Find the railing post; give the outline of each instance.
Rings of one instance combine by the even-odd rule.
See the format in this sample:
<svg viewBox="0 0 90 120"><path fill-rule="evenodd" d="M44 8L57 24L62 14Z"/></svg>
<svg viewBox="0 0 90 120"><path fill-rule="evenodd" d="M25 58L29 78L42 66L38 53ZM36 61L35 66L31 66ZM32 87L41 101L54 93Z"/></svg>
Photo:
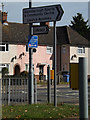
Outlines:
<svg viewBox="0 0 90 120"><path fill-rule="evenodd" d="M8 105L10 105L10 77L9 79L8 90Z"/></svg>

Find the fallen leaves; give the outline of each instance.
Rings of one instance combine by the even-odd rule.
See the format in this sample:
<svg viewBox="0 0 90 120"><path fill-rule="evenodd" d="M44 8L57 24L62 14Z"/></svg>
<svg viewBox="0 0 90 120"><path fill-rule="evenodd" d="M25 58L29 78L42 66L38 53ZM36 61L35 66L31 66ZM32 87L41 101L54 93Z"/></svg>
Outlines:
<svg viewBox="0 0 90 120"><path fill-rule="evenodd" d="M20 115L16 116L17 119L22 117L20 116L22 115Z"/></svg>
<svg viewBox="0 0 90 120"><path fill-rule="evenodd" d="M24 111L27 112L27 110Z"/></svg>
<svg viewBox="0 0 90 120"><path fill-rule="evenodd" d="M13 112L13 109L10 109L10 112Z"/></svg>

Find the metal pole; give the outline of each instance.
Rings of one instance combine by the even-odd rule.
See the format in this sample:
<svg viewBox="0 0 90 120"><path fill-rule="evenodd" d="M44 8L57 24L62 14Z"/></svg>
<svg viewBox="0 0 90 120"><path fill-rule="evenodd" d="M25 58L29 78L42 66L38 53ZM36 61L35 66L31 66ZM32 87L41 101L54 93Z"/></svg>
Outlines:
<svg viewBox="0 0 90 120"><path fill-rule="evenodd" d="M1 72L0 74L0 106L2 106L2 102L3 100L2 95L4 94L2 89L3 89L4 84L2 87L2 83L3 79L1 77ZM2 119L2 107L0 107L0 120Z"/></svg>
<svg viewBox="0 0 90 120"><path fill-rule="evenodd" d="M47 86L47 90L48 96L47 94L48 99L48 103L51 103L51 87L50 74L50 65L48 65L47 70L47 78L48 76L47 83L48 83Z"/></svg>
<svg viewBox="0 0 90 120"><path fill-rule="evenodd" d="M29 48L29 74L28 87L28 100L29 104L33 104L34 103L33 96L33 72L32 59L33 52L32 48ZM31 37L31 30L32 24L29 24L29 29L30 35ZM31 0L29 0L29 8L31 8Z"/></svg>
<svg viewBox="0 0 90 120"><path fill-rule="evenodd" d="M34 78L34 103L37 104L37 80L38 79Z"/></svg>
<svg viewBox="0 0 90 120"><path fill-rule="evenodd" d="M87 58L79 58L79 108L80 120L83 120L81 119L86 120L87 119L88 120L88 85L87 72L88 68L87 70L88 67L87 62Z"/></svg>
<svg viewBox="0 0 90 120"><path fill-rule="evenodd" d="M56 82L57 84L56 79L56 21L54 21L54 34L53 32L54 36L53 49L53 53L54 59L53 63L54 75L54 106L57 107L57 98L56 93L57 95L56 90Z"/></svg>

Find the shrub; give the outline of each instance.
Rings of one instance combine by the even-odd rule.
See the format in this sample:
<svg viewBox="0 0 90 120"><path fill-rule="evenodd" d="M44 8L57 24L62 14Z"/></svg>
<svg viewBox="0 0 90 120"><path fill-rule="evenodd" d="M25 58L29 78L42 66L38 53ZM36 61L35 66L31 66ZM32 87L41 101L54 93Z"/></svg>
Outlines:
<svg viewBox="0 0 90 120"><path fill-rule="evenodd" d="M28 77L28 72L26 71L24 71L19 74L24 77Z"/></svg>
<svg viewBox="0 0 90 120"><path fill-rule="evenodd" d="M8 68L4 67L3 69L2 67L2 74L4 77L6 73L7 75L9 73Z"/></svg>

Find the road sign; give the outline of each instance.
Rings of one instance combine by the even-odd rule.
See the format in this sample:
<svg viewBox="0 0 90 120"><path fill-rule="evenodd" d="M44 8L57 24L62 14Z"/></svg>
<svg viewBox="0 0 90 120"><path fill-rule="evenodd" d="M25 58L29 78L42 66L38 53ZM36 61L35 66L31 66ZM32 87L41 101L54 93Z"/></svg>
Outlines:
<svg viewBox="0 0 90 120"><path fill-rule="evenodd" d="M29 43L28 41L28 47L31 48L37 48L38 46L38 36L31 36L30 38L30 35L28 39Z"/></svg>
<svg viewBox="0 0 90 120"><path fill-rule="evenodd" d="M49 25L44 25L46 26L34 26L32 27L32 31L33 35L42 34L48 34L49 29L48 26Z"/></svg>
<svg viewBox="0 0 90 120"><path fill-rule="evenodd" d="M42 7L36 7L23 9L23 23L26 24L33 23L46 22L59 21L61 18L63 14L63 10L60 4L59 5L55 5Z"/></svg>

